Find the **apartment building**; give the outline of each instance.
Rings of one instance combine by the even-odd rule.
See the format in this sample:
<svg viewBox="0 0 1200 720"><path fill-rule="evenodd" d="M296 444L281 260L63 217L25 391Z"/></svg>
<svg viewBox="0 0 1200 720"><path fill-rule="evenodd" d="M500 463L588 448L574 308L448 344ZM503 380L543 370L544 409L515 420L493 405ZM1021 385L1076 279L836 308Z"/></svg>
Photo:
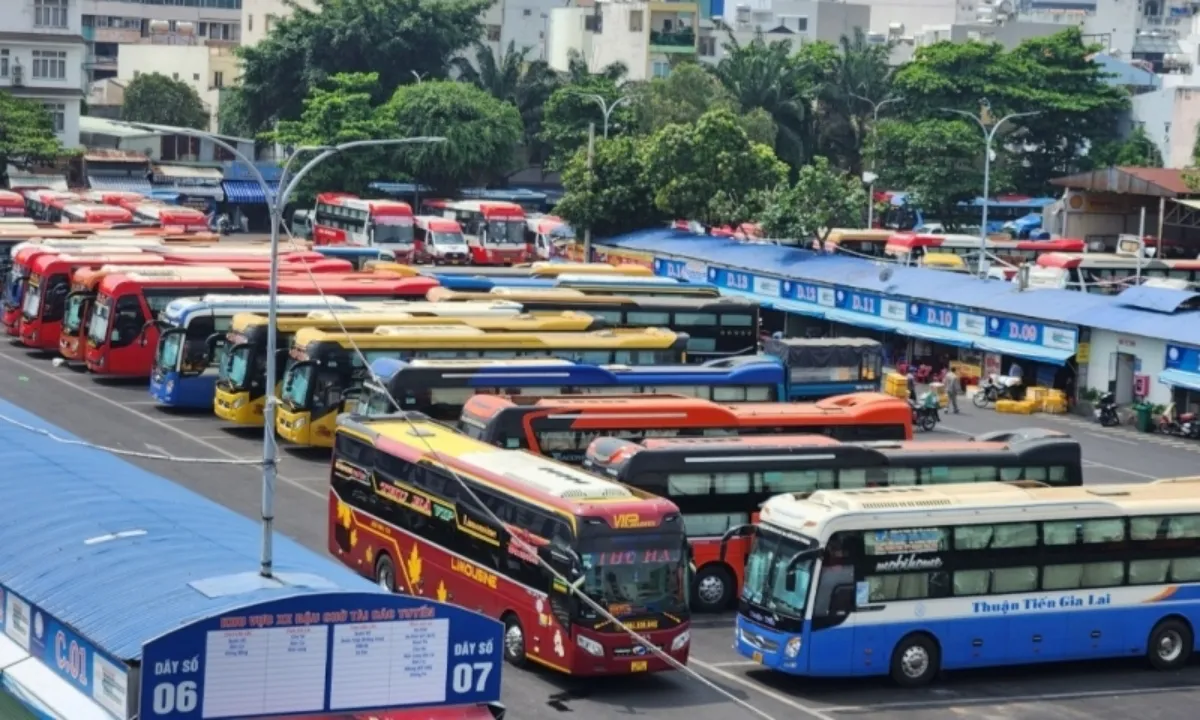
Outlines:
<svg viewBox="0 0 1200 720"><path fill-rule="evenodd" d="M292 11L283 0L241 0L240 22L241 28L241 41L243 45L252 46L263 40L278 19L285 17ZM296 0L297 5L310 8L314 5L307 0Z"/></svg>
<svg viewBox="0 0 1200 720"><path fill-rule="evenodd" d="M747 44L761 33L767 41L787 40L795 47L807 42L822 41L837 44L842 36L853 37L859 32L866 34L870 31L873 14L872 6L861 2L854 4L829 0L740 0L736 3L714 0L712 6L713 16L701 20L698 53L703 62L718 63L725 54L724 48L731 35L738 44Z"/></svg>
<svg viewBox="0 0 1200 720"><path fill-rule="evenodd" d="M117 77L120 49L125 45L175 43L187 45L198 43L219 47L231 47L240 43L242 34L242 0L70 0L81 8L83 35L88 44L86 69L89 81Z"/></svg>
<svg viewBox="0 0 1200 720"><path fill-rule="evenodd" d="M3 0L0 25L0 88L24 99L41 102L51 115L56 133L66 147L76 147L79 142L79 117L84 84L83 73L85 40L81 33L81 15L79 5L73 0Z"/></svg>
<svg viewBox="0 0 1200 720"><path fill-rule="evenodd" d="M193 44L131 44L123 47L119 59L117 79L127 84L142 73L156 72L191 85L197 92L210 116L209 130L216 132L218 126L218 117L221 92L225 87L233 85L239 73L239 62L232 47L215 46L198 42Z"/></svg>
<svg viewBox="0 0 1200 720"><path fill-rule="evenodd" d="M633 0L628 2L606 2L552 9L549 14L548 60L554 69L566 70L571 54L576 53L586 61L593 72L616 62L622 62L629 68L629 80L642 81L669 74L673 59L697 57L699 5L695 2L648 2L644 0Z"/></svg>

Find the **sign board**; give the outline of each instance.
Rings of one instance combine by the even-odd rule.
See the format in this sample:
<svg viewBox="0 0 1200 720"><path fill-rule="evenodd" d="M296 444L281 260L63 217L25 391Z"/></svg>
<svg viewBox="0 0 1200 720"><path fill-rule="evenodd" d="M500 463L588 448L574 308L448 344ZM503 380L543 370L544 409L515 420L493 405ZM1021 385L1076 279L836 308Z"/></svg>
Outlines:
<svg viewBox="0 0 1200 720"><path fill-rule="evenodd" d="M1127 234L1120 234L1117 241L1115 254L1130 257L1141 257L1143 248L1143 242L1141 237L1137 235Z"/></svg>
<svg viewBox="0 0 1200 720"><path fill-rule="evenodd" d="M476 613L447 604L399 595L349 592L304 595L246 606L187 625L143 644L139 720L191 720L302 717L333 712L397 710L486 703L499 701L503 625Z"/></svg>

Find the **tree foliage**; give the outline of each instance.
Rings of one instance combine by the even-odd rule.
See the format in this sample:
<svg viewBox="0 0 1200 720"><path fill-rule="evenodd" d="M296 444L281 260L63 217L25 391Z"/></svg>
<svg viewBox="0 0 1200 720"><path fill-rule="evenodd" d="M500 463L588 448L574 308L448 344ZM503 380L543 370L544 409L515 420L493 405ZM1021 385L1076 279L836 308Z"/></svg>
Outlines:
<svg viewBox="0 0 1200 720"><path fill-rule="evenodd" d="M588 169L586 149L580 149L567 163L562 174L565 195L555 208L556 214L578 229L589 228L599 237L608 237L662 224L669 218L654 205L654 189L645 170L648 141L641 137L619 136L596 142L592 171Z"/></svg>
<svg viewBox="0 0 1200 720"><path fill-rule="evenodd" d="M858 227L866 210L867 194L858 178L834 167L823 157L817 157L799 170L794 184L771 189L759 202L763 209L758 219L767 237L803 239L814 236L822 248L830 232L836 227Z"/></svg>
<svg viewBox="0 0 1200 720"><path fill-rule="evenodd" d="M322 86L328 78L341 73L379 73L374 102L385 102L401 85L414 83L418 77L435 80L446 77L452 56L471 45L483 34L482 14L491 4L490 0L316 0L312 10L293 4L290 15L278 21L260 44L239 48L243 61L242 85L246 93L248 123L257 130L267 128L275 120L300 118L304 100L314 88Z"/></svg>
<svg viewBox="0 0 1200 720"><path fill-rule="evenodd" d="M138 122L206 130L210 127L210 113L194 87L187 83L156 72L139 74L126 86L121 118L130 122Z"/></svg>
<svg viewBox="0 0 1200 720"><path fill-rule="evenodd" d="M646 175L654 191L654 202L659 209L673 217L699 221L709 226L739 224L753 220L762 209L758 202L762 191L776 186L785 180L787 171L785 164L778 160L770 147L752 142L738 123L738 119L730 110L712 110L701 117L692 125L669 125L649 139L646 149Z"/></svg>
<svg viewBox="0 0 1200 720"><path fill-rule="evenodd" d="M523 140L533 160L541 160L545 153L544 145L537 140L541 131L543 110L547 100L559 85L559 77L544 60L528 60L532 47L517 48L515 42L511 42L499 57L485 43L476 43L473 63L462 56L452 61L459 80L476 86L496 99L513 104L519 111L524 128Z"/></svg>
<svg viewBox="0 0 1200 720"><path fill-rule="evenodd" d="M602 138L604 130L604 111L598 97L608 108L626 96L617 82L603 75L589 76L579 83L568 84L556 90L549 98L544 107L540 137L551 149L547 162L548 168L560 170L587 141L589 124L594 123L596 136ZM608 123L609 138L633 131L636 127L636 119L628 101L624 101L611 112Z"/></svg>
<svg viewBox="0 0 1200 720"><path fill-rule="evenodd" d="M62 152L63 148L55 134L51 118L40 103L17 98L5 91L0 91L0 181L6 180L6 174L9 164L23 170L37 164L51 161Z"/></svg>
<svg viewBox="0 0 1200 720"><path fill-rule="evenodd" d="M710 110L726 110L737 113L740 109L734 98L712 73L694 63L682 63L665 78L657 78L641 86L634 95L633 108L639 132L650 136L668 125L693 123ZM773 146L776 134L773 118L763 109L755 107L739 117L740 124L752 141Z"/></svg>
<svg viewBox="0 0 1200 720"><path fill-rule="evenodd" d="M905 189L912 193L914 202L929 216L941 219L948 226L953 227L958 214L956 210L958 203L972 200L981 194L983 179L982 165L984 142L980 128L966 119L933 119L917 122L894 120L881 121L876 129L874 155L878 162L879 186ZM1003 183L993 177L993 190L1002 189Z"/></svg>
<svg viewBox="0 0 1200 720"><path fill-rule="evenodd" d="M1100 143L1089 151L1088 158L1094 167L1127 166L1161 168L1164 164L1163 158L1157 146L1142 127L1138 125L1127 138Z"/></svg>

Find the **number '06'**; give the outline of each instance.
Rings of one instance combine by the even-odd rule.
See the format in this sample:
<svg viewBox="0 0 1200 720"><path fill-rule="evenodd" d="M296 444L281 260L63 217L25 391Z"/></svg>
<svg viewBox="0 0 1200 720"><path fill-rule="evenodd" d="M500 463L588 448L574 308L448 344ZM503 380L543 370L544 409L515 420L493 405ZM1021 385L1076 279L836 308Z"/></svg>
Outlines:
<svg viewBox="0 0 1200 720"><path fill-rule="evenodd" d="M472 692L482 692L486 689L487 680L493 668L494 662L477 662L475 663L461 663L454 666L452 678L454 692L460 694Z"/></svg>
<svg viewBox="0 0 1200 720"><path fill-rule="evenodd" d="M167 682L158 684L154 689L153 696L153 711L155 716L169 716L176 713L185 714L196 710L198 702L197 683L193 681L184 681L177 684Z"/></svg>

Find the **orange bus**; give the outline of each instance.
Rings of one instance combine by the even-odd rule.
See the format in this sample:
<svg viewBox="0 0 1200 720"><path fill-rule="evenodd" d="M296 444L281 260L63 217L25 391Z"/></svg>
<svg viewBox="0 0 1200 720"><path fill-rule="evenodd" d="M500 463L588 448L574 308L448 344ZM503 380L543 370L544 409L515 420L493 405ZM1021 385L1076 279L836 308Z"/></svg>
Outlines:
<svg viewBox="0 0 1200 720"><path fill-rule="evenodd" d="M666 661L652 654L584 602L539 562L539 558L584 594L681 664L688 660L690 618L687 600L689 548L678 508L666 500L525 452L501 450L468 438L418 412L373 419L343 414L335 433L329 496L329 553L385 589L455 603L500 620L504 625L504 656L514 665L530 662L565 673L589 676L651 672L671 669Z"/></svg>
<svg viewBox="0 0 1200 720"><path fill-rule="evenodd" d="M588 445L599 436L638 439L650 437L728 436L791 433L817 433L847 441L912 440L912 410L906 400L878 393L856 393L831 397L812 403L751 403L724 405L698 398L673 395L639 395L602 397L475 395L465 402L459 428L474 439L508 449L524 449L568 463L582 464Z"/></svg>
<svg viewBox="0 0 1200 720"><path fill-rule="evenodd" d="M26 214L25 200L23 196L18 193L5 190L0 190L0 217L8 217L12 218L19 217L23 218Z"/></svg>
<svg viewBox="0 0 1200 720"><path fill-rule="evenodd" d="M682 510L697 569L692 583L692 609L717 612L731 606L743 575L742 559L749 552L749 537L727 537L730 532L757 520L758 508L772 496L783 493L808 494L817 490L984 481L1034 481L1054 486L1082 486L1082 456L1080 443L1063 434L1021 430L1005 442L991 442L986 437L945 442L844 443L818 435L648 439L641 444L615 438L599 438L590 445L584 464L587 469L672 501ZM727 538L729 548L722 554L722 538Z"/></svg>

